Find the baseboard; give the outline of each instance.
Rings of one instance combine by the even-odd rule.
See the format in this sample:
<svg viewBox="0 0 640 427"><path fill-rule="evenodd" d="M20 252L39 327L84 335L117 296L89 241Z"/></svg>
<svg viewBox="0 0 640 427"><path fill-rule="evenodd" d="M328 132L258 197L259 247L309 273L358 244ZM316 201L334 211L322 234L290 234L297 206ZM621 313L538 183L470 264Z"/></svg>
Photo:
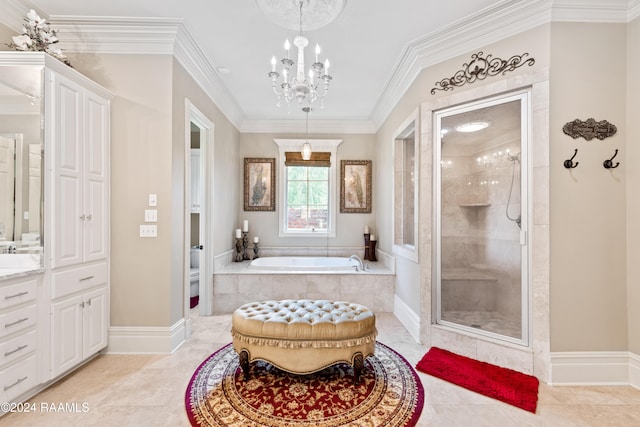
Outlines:
<svg viewBox="0 0 640 427"><path fill-rule="evenodd" d="M169 354L174 352L184 343L186 335L186 324L184 319L181 319L170 327L109 327L109 341L107 349L107 354Z"/></svg>
<svg viewBox="0 0 640 427"><path fill-rule="evenodd" d="M629 376L629 381L630 385L639 390L640 390L640 356L632 353L630 353Z"/></svg>
<svg viewBox="0 0 640 427"><path fill-rule="evenodd" d="M420 316L414 311L401 299L396 295L394 301L394 314L417 342L420 343Z"/></svg>
<svg viewBox="0 0 640 427"><path fill-rule="evenodd" d="M555 385L630 385L640 389L640 357L632 353L622 351L620 352L552 352L550 356L551 374L550 384Z"/></svg>

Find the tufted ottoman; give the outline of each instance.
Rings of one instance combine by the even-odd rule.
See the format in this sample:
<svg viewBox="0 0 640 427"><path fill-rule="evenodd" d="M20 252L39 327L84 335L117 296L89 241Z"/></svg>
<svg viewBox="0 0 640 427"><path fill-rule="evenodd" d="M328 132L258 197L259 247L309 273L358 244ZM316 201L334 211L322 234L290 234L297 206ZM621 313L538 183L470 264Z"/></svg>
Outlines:
<svg viewBox="0 0 640 427"><path fill-rule="evenodd" d="M340 362L345 362L354 366L354 382L358 383L360 374L364 366L364 359L374 353L377 332L374 313L365 306L347 302L336 302L325 300L284 300L248 303L238 308L232 315L232 332L234 349L239 354L240 364L247 380L249 372L249 364L255 360L263 360L283 370L297 374L308 374Z"/></svg>

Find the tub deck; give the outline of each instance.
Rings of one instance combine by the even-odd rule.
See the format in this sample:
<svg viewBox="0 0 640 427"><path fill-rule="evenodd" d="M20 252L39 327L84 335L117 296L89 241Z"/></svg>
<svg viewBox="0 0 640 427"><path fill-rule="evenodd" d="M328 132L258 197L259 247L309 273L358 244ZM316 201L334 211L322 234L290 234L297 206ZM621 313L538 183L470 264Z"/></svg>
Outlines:
<svg viewBox="0 0 640 427"><path fill-rule="evenodd" d="M354 270L338 271L262 271L248 268L249 261L233 262L216 271L213 276L213 300L212 305L214 314L231 314L240 306L255 301L298 299L323 299L349 301L369 307L375 312L393 312L395 293L395 273L378 263L369 263L371 269L362 273Z"/></svg>

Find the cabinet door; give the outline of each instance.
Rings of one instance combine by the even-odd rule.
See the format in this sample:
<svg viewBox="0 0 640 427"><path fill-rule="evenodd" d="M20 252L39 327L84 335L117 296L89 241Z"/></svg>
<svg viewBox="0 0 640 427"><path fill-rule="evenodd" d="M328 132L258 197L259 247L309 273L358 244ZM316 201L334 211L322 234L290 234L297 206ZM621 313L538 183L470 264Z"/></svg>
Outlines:
<svg viewBox="0 0 640 427"><path fill-rule="evenodd" d="M109 143L109 105L107 100L87 92L85 103L84 134L85 138L83 147L84 151L83 212L84 216L83 233L83 258L84 262L100 260L108 257L108 235L109 213L107 201L108 197Z"/></svg>
<svg viewBox="0 0 640 427"><path fill-rule="evenodd" d="M46 148L53 157L53 172L51 194L55 195L53 199L53 211L50 217L49 226L52 232L52 267L71 265L82 262L82 230L83 216L82 195L82 143L83 89L73 82L58 74L52 74L51 99L52 104L50 122L53 128L51 147Z"/></svg>
<svg viewBox="0 0 640 427"><path fill-rule="evenodd" d="M84 298L83 325L83 357L86 358L96 353L107 346L108 313L107 288L104 287L86 294Z"/></svg>
<svg viewBox="0 0 640 427"><path fill-rule="evenodd" d="M52 372L51 379L72 368L83 361L83 312L84 302L82 296L75 296L56 303L52 304L51 343L51 362Z"/></svg>

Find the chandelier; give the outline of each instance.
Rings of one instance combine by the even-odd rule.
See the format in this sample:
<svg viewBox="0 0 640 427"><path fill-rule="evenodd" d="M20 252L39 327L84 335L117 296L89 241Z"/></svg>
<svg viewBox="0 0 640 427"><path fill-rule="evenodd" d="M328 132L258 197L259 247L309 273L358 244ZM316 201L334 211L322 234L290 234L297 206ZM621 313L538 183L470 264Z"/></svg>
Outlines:
<svg viewBox="0 0 640 427"><path fill-rule="evenodd" d="M302 8L305 0L298 0L300 12L300 30L293 40L293 44L297 49L297 66L295 75L291 75L294 62L290 57L291 44L287 38L284 45L287 56L280 60L282 67L282 81L279 80L281 75L276 69L277 61L274 55L271 60L271 70L268 75L272 83L272 88L277 97L276 105L280 107L282 98L288 105L295 99L300 104L306 101L311 104L320 99L320 106L324 106L322 100L327 95L331 78L328 72L330 63L327 58L323 64L319 59L320 47L316 43L315 52L315 61L305 73L305 64L304 49L309 45L309 41L302 33Z"/></svg>

